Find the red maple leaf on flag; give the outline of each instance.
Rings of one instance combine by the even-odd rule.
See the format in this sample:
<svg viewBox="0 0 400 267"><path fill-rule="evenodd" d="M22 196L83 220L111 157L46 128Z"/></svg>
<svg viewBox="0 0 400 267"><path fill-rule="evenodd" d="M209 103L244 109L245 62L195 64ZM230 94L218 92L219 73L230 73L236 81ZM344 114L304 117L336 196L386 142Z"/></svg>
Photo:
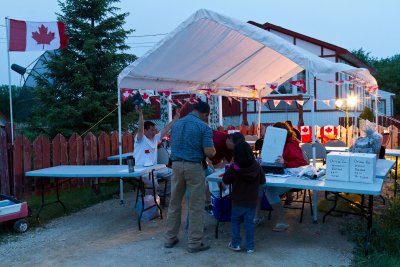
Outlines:
<svg viewBox="0 0 400 267"><path fill-rule="evenodd" d="M39 29L39 32L32 32L32 37L37 43L38 44L43 44L43 50L44 48L44 44L48 44L49 45L51 41L55 39L55 33L51 32L48 32L48 28L46 27L42 24L38 29Z"/></svg>
<svg viewBox="0 0 400 267"><path fill-rule="evenodd" d="M327 127L324 131L328 133L328 134L333 131L332 130L330 127Z"/></svg>

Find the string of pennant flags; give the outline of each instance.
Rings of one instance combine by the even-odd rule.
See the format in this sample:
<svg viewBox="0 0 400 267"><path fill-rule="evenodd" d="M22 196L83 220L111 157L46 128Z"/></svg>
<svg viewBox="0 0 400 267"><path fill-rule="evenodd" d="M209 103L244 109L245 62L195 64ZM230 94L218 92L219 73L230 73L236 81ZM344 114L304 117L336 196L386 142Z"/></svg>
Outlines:
<svg viewBox="0 0 400 267"><path fill-rule="evenodd" d="M378 87L374 86L369 86L363 81L359 79L355 78L351 78L346 80L332 81L320 79L316 78L317 81L325 82L330 84L339 85L351 84L357 87L364 89L371 95L381 97L381 95L377 94ZM141 95L145 103L150 103L150 96L152 91L146 90L122 89L122 100L125 101L131 96L135 94L138 90ZM263 106L270 100L272 100L275 107L277 107L280 103L282 101L291 106L294 101L299 105L303 106L306 100L278 100L269 98L263 98L261 99ZM190 96L192 97L181 99L168 99L168 102L172 105L179 105L183 106L187 103L192 104L197 103L198 101L195 96ZM234 89L230 87L226 87L217 89L205 88L197 89L205 95L208 101L212 102L211 95L221 90L231 91ZM256 97L256 89L255 85L241 85L241 87L246 87L254 91L254 95L253 98L243 98L236 97L226 96L231 105L233 100L240 102L243 100L254 101ZM305 80L301 80L289 81L289 83L299 88L305 92L307 92ZM279 93L278 91L279 83L266 83L267 86L274 91ZM170 88L158 92L169 97L174 88ZM331 101L335 101L337 99L321 100L314 99L314 102L320 101L324 103L329 106ZM363 97L361 98L370 100L371 96ZM155 97L155 101L161 104L161 101Z"/></svg>

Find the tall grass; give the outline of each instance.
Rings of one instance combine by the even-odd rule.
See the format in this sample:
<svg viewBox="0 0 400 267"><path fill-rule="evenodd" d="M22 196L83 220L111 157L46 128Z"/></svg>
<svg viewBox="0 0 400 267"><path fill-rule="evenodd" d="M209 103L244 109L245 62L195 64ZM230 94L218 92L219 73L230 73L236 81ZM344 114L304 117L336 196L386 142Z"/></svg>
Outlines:
<svg viewBox="0 0 400 267"><path fill-rule="evenodd" d="M374 216L369 246L369 255L366 257L364 253L365 245L366 224L364 220L359 220L351 222L345 225L343 229L357 245L354 251L354 258L352 264L354 266L400 266L400 197L397 197L388 203L388 208L380 214Z"/></svg>

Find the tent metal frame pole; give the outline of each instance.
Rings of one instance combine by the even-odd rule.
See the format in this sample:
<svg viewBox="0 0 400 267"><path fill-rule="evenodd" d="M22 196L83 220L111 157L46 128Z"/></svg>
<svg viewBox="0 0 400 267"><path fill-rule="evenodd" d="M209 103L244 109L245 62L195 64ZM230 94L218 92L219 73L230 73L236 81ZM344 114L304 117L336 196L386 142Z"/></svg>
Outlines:
<svg viewBox="0 0 400 267"><path fill-rule="evenodd" d="M8 17L5 18L6 30L6 37L7 47L6 45L7 52L8 68L9 88L9 93L10 109L10 113L11 131L11 135L12 145L14 145L14 131L13 118L12 99L11 77L10 57L9 44L9 21Z"/></svg>
<svg viewBox="0 0 400 267"><path fill-rule="evenodd" d="M376 125L376 130L378 133L378 127L379 129L378 124L378 91L379 89L376 90L375 99L375 109Z"/></svg>
<svg viewBox="0 0 400 267"><path fill-rule="evenodd" d="M219 95L218 98L218 102L219 118L219 125L223 127L223 117L222 102L222 95Z"/></svg>
<svg viewBox="0 0 400 267"><path fill-rule="evenodd" d="M121 104L120 93L120 89L121 88L117 87L118 93L118 130L119 136L118 134L119 150L119 165L122 165L122 148L121 123ZM121 177L120 179L120 203L122 206L123 202L123 181Z"/></svg>
<svg viewBox="0 0 400 267"><path fill-rule="evenodd" d="M314 102L315 104L314 97L314 86L313 88L314 83L310 81L310 75L309 71L306 71L307 83L307 87L309 91L310 97L312 101L311 103L312 123L312 145L313 163L313 167L316 167L316 155L315 136L316 131L315 133L316 128L315 123L315 113ZM314 210L313 215L313 219L314 223L317 223L317 195L316 190L313 190L314 205L313 208ZM314 80L314 75L311 75L312 79Z"/></svg>
<svg viewBox="0 0 400 267"><path fill-rule="evenodd" d="M261 138L261 132L260 134L261 124L261 109L262 105L261 107L262 100L261 93L259 94L258 105L258 124L257 128L258 138Z"/></svg>

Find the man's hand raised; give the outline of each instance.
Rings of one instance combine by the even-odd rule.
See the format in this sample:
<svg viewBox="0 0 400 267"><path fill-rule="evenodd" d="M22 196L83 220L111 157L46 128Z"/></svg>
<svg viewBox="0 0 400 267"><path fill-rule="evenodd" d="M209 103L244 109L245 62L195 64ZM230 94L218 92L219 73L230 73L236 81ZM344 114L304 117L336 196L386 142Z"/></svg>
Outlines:
<svg viewBox="0 0 400 267"><path fill-rule="evenodd" d="M135 109L136 111L139 115L143 115L142 109L137 105L135 105Z"/></svg>

